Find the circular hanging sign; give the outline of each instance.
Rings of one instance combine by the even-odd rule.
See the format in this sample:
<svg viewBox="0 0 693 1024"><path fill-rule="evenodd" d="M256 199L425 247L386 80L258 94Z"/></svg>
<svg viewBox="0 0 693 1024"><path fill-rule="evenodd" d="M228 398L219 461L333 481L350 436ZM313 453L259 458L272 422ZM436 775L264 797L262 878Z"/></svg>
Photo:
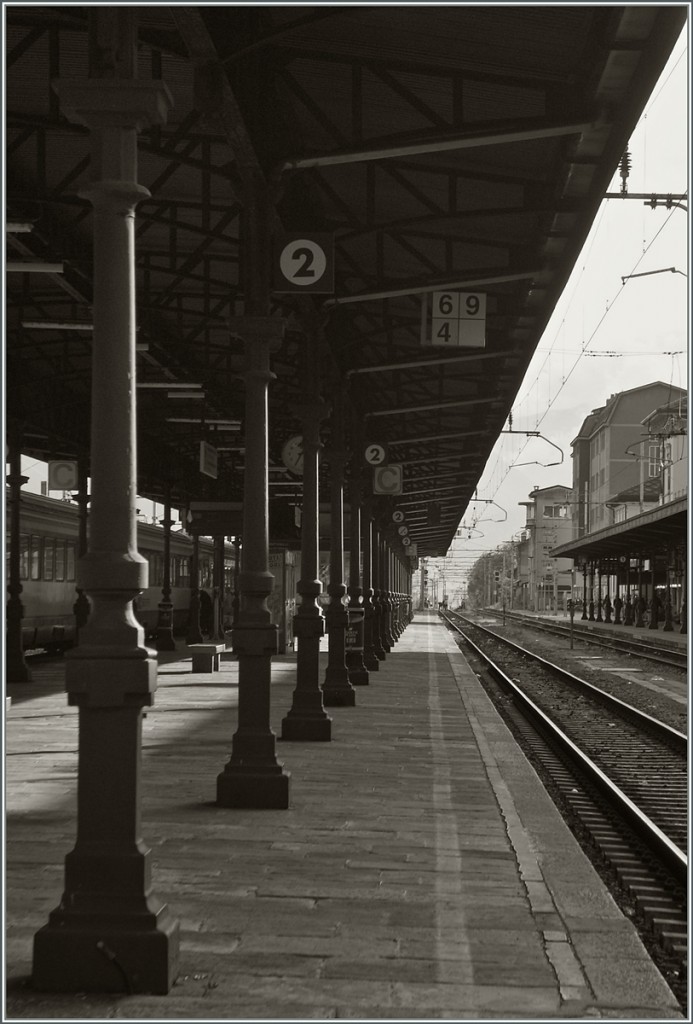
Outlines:
<svg viewBox="0 0 693 1024"><path fill-rule="evenodd" d="M294 292L299 291L331 294L334 290L334 240L332 235L321 233L307 233L299 235L282 237L276 240L275 291L284 292Z"/></svg>
<svg viewBox="0 0 693 1024"><path fill-rule="evenodd" d="M400 510L395 510L392 514L392 521L398 524L404 522L405 518L405 514Z"/></svg>
<svg viewBox="0 0 693 1024"><path fill-rule="evenodd" d="M408 532L408 529L406 525L402 525L400 526L399 526L397 531L400 536L403 537L407 536Z"/></svg>
<svg viewBox="0 0 693 1024"><path fill-rule="evenodd" d="M367 464L373 466L380 466L387 462L388 458L388 450L386 446L378 443L368 443L364 451L364 459Z"/></svg>

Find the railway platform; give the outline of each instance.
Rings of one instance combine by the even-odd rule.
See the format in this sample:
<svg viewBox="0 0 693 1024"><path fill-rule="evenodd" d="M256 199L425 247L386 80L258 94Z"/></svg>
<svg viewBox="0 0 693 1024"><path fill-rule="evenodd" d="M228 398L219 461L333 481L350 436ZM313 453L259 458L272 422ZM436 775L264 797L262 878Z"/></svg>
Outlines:
<svg viewBox="0 0 693 1024"><path fill-rule="evenodd" d="M61 897L64 857L75 841L77 711L66 706L60 663L35 667L34 682L7 688L13 699L6 721L6 1019L438 1019L641 1019L684 1018L674 996L569 831L435 612L419 612L367 686L358 686L355 707L333 708L331 742L278 742L279 756L292 776L289 810L237 811L214 804L216 777L228 759L236 715L237 663L224 659L215 674L194 673L184 647L159 658L159 688L144 723L143 838L154 852L153 888L181 921L179 978L168 995L128 994L119 976L112 995L44 993L30 988L32 939ZM272 718L277 734L295 685L295 655L273 660Z"/></svg>
<svg viewBox="0 0 693 1024"><path fill-rule="evenodd" d="M656 630L647 626L641 627L629 625L583 620L578 612L574 619L575 628L586 629L592 633L634 638L644 643L652 642L678 650L688 651L688 633L681 633L678 622L672 631L665 631L661 622ZM569 627L570 618L567 612L534 612L521 609L507 609L508 614L518 614L529 619L535 619ZM502 608L492 610L494 620L498 622L502 614Z"/></svg>

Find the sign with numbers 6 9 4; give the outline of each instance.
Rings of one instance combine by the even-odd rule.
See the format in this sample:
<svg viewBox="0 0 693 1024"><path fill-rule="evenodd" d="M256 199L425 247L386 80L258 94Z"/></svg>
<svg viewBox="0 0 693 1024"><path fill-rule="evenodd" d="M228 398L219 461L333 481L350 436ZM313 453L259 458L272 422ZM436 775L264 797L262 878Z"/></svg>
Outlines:
<svg viewBox="0 0 693 1024"><path fill-rule="evenodd" d="M332 294L334 290L334 235L327 233L304 232L295 234L276 236L274 247L274 258L273 291L281 293L298 292Z"/></svg>
<svg viewBox="0 0 693 1024"><path fill-rule="evenodd" d="M433 293L430 344L436 346L463 347L485 347L486 298L485 293L444 291Z"/></svg>

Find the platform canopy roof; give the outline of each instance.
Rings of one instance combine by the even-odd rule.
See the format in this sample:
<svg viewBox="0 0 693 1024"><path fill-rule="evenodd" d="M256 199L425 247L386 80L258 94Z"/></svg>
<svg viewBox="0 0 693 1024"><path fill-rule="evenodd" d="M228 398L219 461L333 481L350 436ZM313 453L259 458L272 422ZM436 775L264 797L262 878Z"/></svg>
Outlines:
<svg viewBox="0 0 693 1024"><path fill-rule="evenodd" d="M233 325L249 308L248 212L261 196L266 200L272 236L334 239L335 284L330 292L285 291L279 259L267 248L265 272L272 274L270 314L287 319L284 343L273 359L269 447L273 478L280 478L282 444L302 430L298 408L318 364L326 402L342 387L347 397L350 451L372 442L388 448L388 460L403 467L404 495L378 498L379 510L403 509L420 556L445 552L472 496L532 357L642 110L684 24L684 5L342 6L139 6L139 78L163 79L174 101L166 124L140 133L139 180L152 194L138 205L136 235L139 453L139 492L161 500L169 487L175 507L202 496L237 499L243 489L243 345ZM6 249L7 421L24 425L23 451L41 458L70 458L89 451L93 233L90 205L80 193L91 177L88 130L66 118L53 82L90 74L89 25L95 6L6 5ZM477 315L477 327L435 324L441 345L429 345L434 293L481 295L464 309ZM198 472L200 439L220 449L220 472L216 482ZM330 420L325 420L322 478L326 487L332 467ZM274 504L296 502L298 487L271 485ZM311 248L289 271L316 272ZM319 358L307 355L310 335L319 339ZM450 339L470 339L481 347L458 347ZM172 397L202 390L205 398Z"/></svg>
<svg viewBox="0 0 693 1024"><path fill-rule="evenodd" d="M644 511L624 521L574 539L551 550L551 557L571 557L577 562L594 561L619 557L623 559L639 556L647 559L668 549L672 552L677 547L685 547L687 537L688 499L684 497Z"/></svg>

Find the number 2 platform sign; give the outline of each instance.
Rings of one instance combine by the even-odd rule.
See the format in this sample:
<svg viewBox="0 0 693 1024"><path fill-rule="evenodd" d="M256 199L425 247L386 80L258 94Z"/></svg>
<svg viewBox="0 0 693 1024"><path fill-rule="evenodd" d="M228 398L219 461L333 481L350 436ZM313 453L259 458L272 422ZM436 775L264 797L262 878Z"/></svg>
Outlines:
<svg viewBox="0 0 693 1024"><path fill-rule="evenodd" d="M294 293L298 292L332 294L334 290L334 235L327 233L302 233L275 237L274 257L273 290L280 293Z"/></svg>
<svg viewBox="0 0 693 1024"><path fill-rule="evenodd" d="M435 346L477 348L485 348L486 314L486 297L485 293L448 291L432 293L431 338L424 343Z"/></svg>

